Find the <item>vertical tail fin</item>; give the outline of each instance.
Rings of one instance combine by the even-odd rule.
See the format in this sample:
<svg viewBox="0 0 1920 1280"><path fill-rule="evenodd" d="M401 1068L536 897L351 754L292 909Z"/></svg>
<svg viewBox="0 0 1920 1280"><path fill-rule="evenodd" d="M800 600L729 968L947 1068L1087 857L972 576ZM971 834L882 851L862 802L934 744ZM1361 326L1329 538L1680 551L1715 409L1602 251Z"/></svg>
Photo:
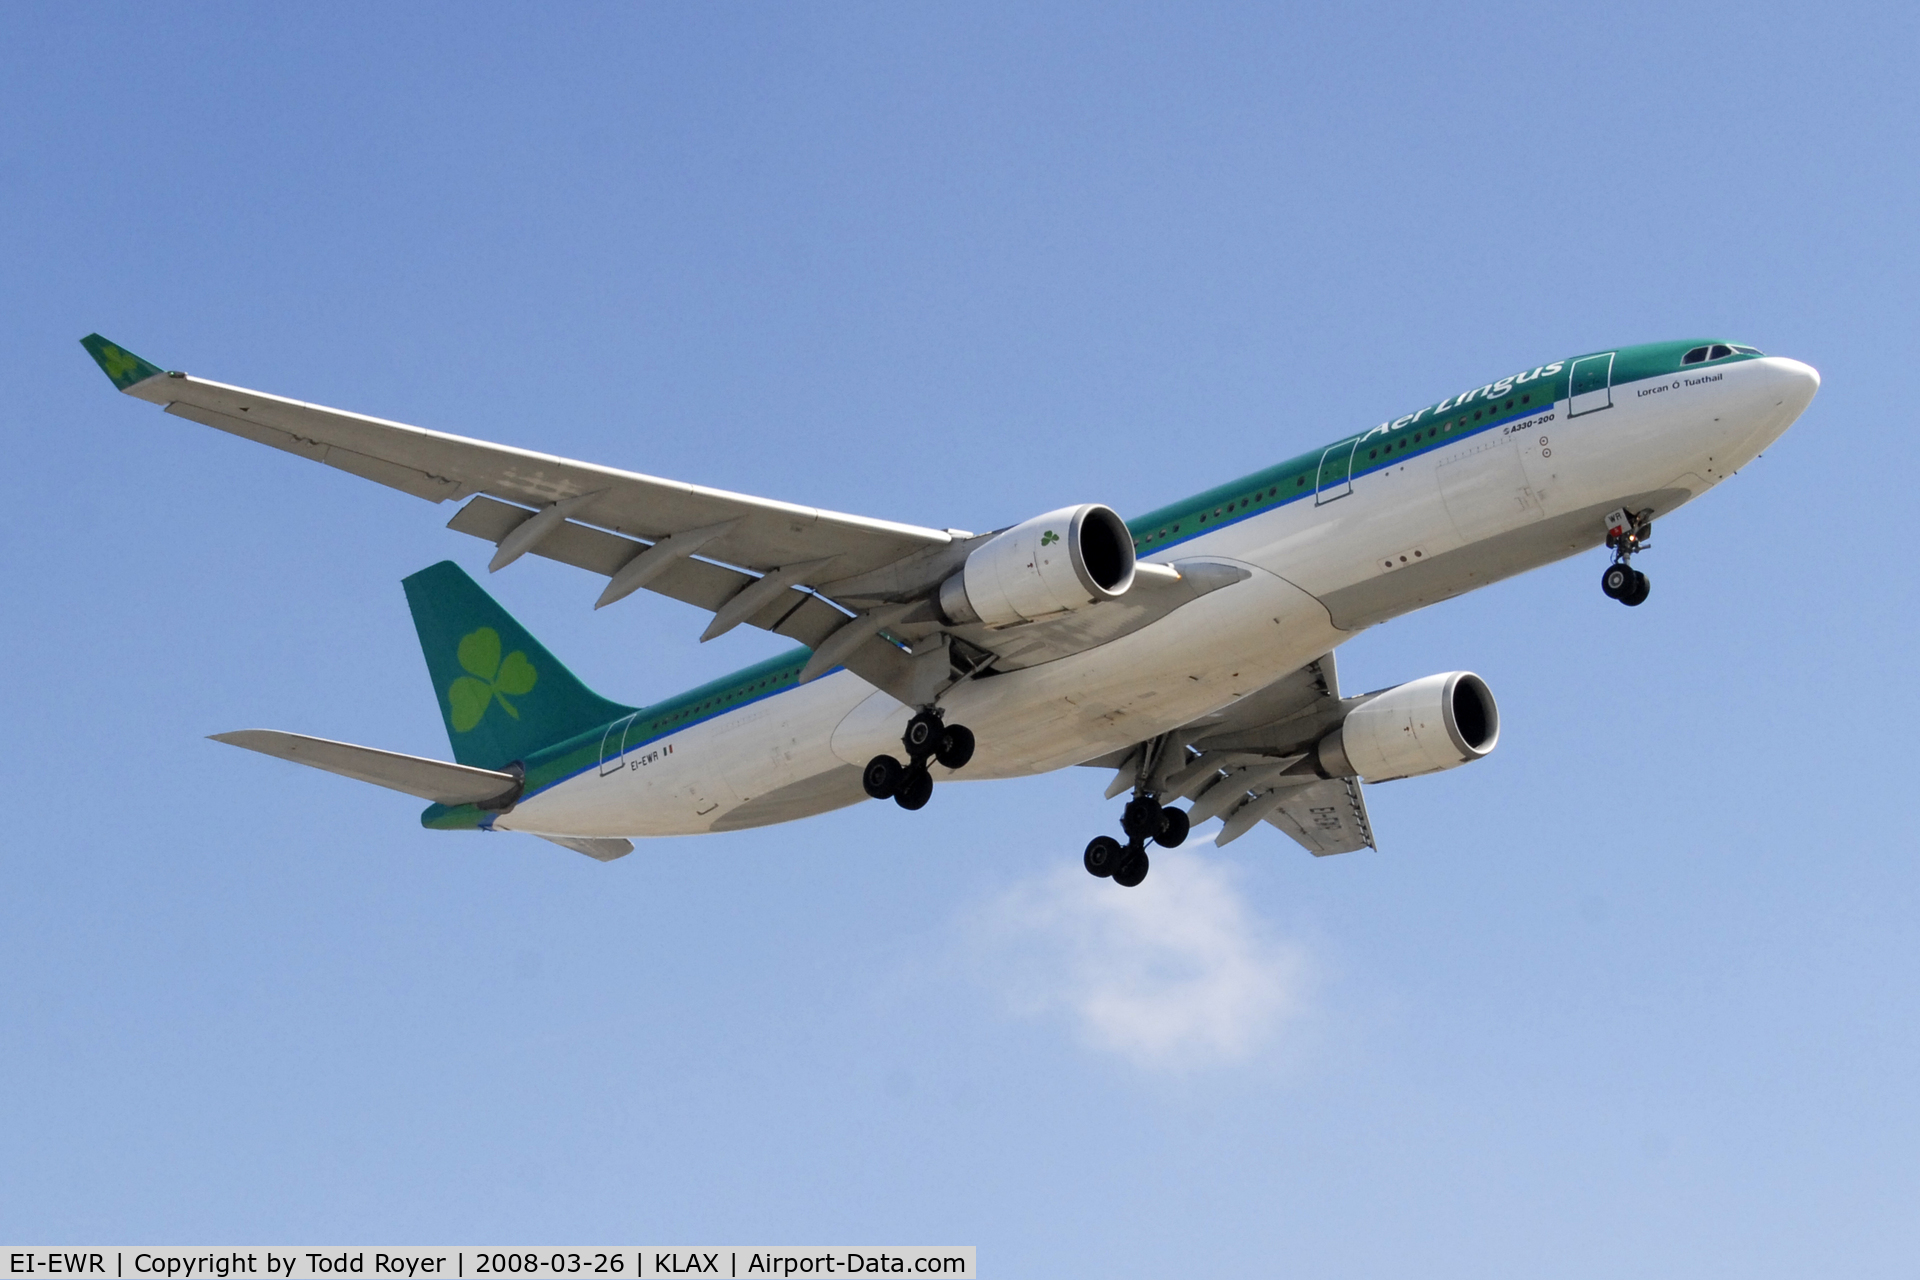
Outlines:
<svg viewBox="0 0 1920 1280"><path fill-rule="evenodd" d="M635 709L595 695L452 561L445 561L405 578L403 584L456 760L461 764L497 770L542 748L619 718Z"/></svg>

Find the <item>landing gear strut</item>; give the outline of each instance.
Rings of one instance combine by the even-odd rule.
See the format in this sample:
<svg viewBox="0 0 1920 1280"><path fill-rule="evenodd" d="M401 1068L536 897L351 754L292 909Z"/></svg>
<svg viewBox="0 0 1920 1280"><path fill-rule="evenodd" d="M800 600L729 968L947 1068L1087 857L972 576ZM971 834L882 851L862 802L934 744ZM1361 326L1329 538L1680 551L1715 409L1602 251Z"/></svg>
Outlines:
<svg viewBox="0 0 1920 1280"><path fill-rule="evenodd" d="M869 761L863 773L863 789L874 799L891 798L905 810L921 809L932 796L933 780L926 764L931 758L950 770L958 770L968 763L974 753L975 741L973 733L962 725L945 725L939 711L926 708L912 717L901 740L909 762L904 765L892 755L877 755Z"/></svg>
<svg viewBox="0 0 1920 1280"><path fill-rule="evenodd" d="M1184 810L1161 805L1150 785L1159 753L1169 744L1157 739L1142 753L1133 796L1123 810L1121 822L1125 843L1108 836L1098 836L1087 845L1082 862L1087 871L1097 877L1110 878L1123 887L1135 887L1145 879L1151 863L1146 849L1149 841L1168 849L1180 846L1189 834L1189 818Z"/></svg>
<svg viewBox="0 0 1920 1280"><path fill-rule="evenodd" d="M1649 549L1652 526L1650 508L1631 515L1622 507L1607 517L1608 530L1605 545L1614 552L1615 559L1602 574L1602 593L1631 607L1643 604L1650 594L1650 582L1646 575L1630 566L1631 558L1636 552Z"/></svg>

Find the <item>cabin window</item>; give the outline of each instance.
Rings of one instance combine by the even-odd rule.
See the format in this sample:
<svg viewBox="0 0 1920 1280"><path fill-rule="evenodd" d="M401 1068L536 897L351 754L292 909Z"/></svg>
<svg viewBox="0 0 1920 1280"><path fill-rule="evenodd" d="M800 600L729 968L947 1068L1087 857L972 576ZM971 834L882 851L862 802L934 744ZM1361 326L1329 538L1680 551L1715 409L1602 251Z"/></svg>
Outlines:
<svg viewBox="0 0 1920 1280"><path fill-rule="evenodd" d="M1521 396L1521 403L1524 404L1530 403L1530 394Z"/></svg>

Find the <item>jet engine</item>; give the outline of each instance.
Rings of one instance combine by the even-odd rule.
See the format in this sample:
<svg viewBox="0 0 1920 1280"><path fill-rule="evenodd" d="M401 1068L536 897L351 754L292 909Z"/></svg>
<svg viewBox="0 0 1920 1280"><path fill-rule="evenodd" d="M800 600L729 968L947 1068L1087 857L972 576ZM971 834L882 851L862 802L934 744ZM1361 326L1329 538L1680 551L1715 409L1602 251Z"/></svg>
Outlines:
<svg viewBox="0 0 1920 1280"><path fill-rule="evenodd" d="M949 624L960 625L982 623L990 627L1005 627L1079 609L1124 595L1132 585L1135 569L1134 543L1124 521L1108 506L1085 503L1043 514L1007 529L971 552L960 571L948 577L939 590L939 605Z"/></svg>
<svg viewBox="0 0 1920 1280"><path fill-rule="evenodd" d="M1487 683L1469 671L1436 674L1383 691L1355 707L1335 730L1320 741L1316 749L1318 766L1329 776L1356 776L1376 782L1434 773L1477 760L1489 754L1497 743L1499 724L1497 707Z"/></svg>

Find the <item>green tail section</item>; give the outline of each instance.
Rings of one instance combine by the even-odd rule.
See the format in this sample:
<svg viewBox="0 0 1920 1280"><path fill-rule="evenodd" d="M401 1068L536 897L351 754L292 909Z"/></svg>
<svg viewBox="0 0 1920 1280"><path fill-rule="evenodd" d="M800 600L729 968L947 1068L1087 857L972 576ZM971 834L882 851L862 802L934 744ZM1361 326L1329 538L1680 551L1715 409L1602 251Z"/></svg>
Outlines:
<svg viewBox="0 0 1920 1280"><path fill-rule="evenodd" d="M494 770L527 758L538 750L624 716L635 709L604 699L588 689L457 565L447 560L407 577L403 583L457 762Z"/></svg>

